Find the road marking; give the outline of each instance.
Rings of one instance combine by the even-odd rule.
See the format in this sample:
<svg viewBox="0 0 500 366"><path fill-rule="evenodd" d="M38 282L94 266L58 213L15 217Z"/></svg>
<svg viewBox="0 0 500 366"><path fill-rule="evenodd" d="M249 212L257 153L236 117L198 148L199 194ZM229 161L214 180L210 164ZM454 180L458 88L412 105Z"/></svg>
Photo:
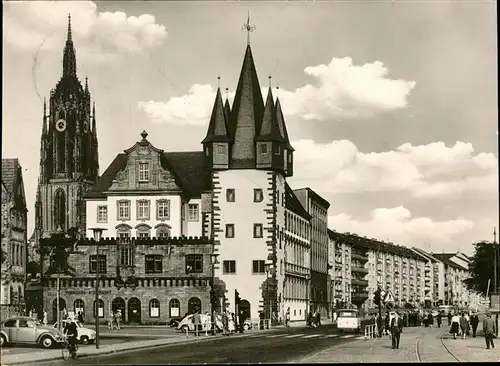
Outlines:
<svg viewBox="0 0 500 366"><path fill-rule="evenodd" d="M330 334L332 335L327 335L326 338L330 338L339 337L339 335L337 334Z"/></svg>
<svg viewBox="0 0 500 366"><path fill-rule="evenodd" d="M305 338L309 338L318 337L322 335L320 334L311 334L313 335L309 335L302 337Z"/></svg>
<svg viewBox="0 0 500 366"><path fill-rule="evenodd" d="M283 336L283 334L277 334L273 335L268 335L267 338L274 338Z"/></svg>
<svg viewBox="0 0 500 366"><path fill-rule="evenodd" d="M295 335L290 335L284 337L286 338L293 338L297 337L304 336L304 334L293 334Z"/></svg>
<svg viewBox="0 0 500 366"><path fill-rule="evenodd" d="M340 338L345 339L356 337L355 336L355 335L345 335Z"/></svg>

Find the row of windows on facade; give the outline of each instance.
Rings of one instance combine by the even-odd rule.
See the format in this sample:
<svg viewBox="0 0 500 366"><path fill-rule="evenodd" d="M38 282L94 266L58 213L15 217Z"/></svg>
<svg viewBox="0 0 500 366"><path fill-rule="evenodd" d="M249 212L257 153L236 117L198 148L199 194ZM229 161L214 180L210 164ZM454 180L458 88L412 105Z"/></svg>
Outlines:
<svg viewBox="0 0 500 366"><path fill-rule="evenodd" d="M186 274L195 273L203 273L203 255L195 254L190 254L185 256L185 268ZM163 255L150 254L152 255L145 255L145 273L163 273ZM97 256L92 254L89 258L89 273L96 273L97 265L99 273L103 274L107 273L107 268L108 264L106 255L99 255L99 261L97 264ZM134 257L132 248L120 248L118 259L119 265L125 266L134 265ZM252 260L252 274L261 274L266 273L265 260ZM223 260L222 265L223 273L229 274L236 273L236 261L232 260Z"/></svg>
<svg viewBox="0 0 500 366"><path fill-rule="evenodd" d="M13 304L22 303L24 302L24 298L22 286L19 285L17 288L17 293L15 290L13 285L11 284L9 287L9 292L5 291L4 294L3 304Z"/></svg>
<svg viewBox="0 0 500 366"><path fill-rule="evenodd" d="M304 238L309 239L310 235L310 226L308 222L292 214L291 212L287 211L285 214L285 226L288 230L294 234Z"/></svg>
<svg viewBox="0 0 500 366"><path fill-rule="evenodd" d="M227 153L226 146L227 145L221 144L216 144L215 149L215 154L218 155L224 155ZM259 153L262 154L268 154L269 152L268 146L267 143L260 143L258 149ZM290 164L292 161L292 156L291 154L287 154L287 150L283 149L286 159ZM274 154L278 156L281 155L281 147L279 146L275 146L274 153ZM207 147L205 151L206 156L210 156L210 149Z"/></svg>
<svg viewBox="0 0 500 366"><path fill-rule="evenodd" d="M11 243L10 258L10 264L14 266L23 266L24 264L24 245L22 244L17 243L13 242L15 243Z"/></svg>
<svg viewBox="0 0 500 366"><path fill-rule="evenodd" d="M168 302L169 316L172 317L180 317L181 304L179 300L174 298ZM159 300L154 298L149 301L149 317L153 318L160 317L160 312L161 304ZM76 299L73 304L73 309L75 314L79 314L81 312L85 316L85 302L81 299ZM111 310L115 311L119 309L123 311L125 303L124 299L118 298L112 301ZM198 298L192 298L188 301L190 306L196 309L201 309L201 300ZM104 301L99 298L98 307L98 314L100 318L105 318L104 309ZM96 313L95 315L96 303L94 299L93 304L93 316L95 319ZM56 304L57 299L54 299L53 304ZM62 298L60 302L65 302Z"/></svg>
<svg viewBox="0 0 500 366"><path fill-rule="evenodd" d="M137 220L151 220L151 200L136 200L136 216ZM156 220L170 220L170 201L166 199L156 200ZM127 200L119 200L117 203L117 220L131 220L131 201ZM199 204L188 204L187 209L188 217L188 221L199 221ZM108 209L107 205L101 205L97 207L97 222L102 223L108 223Z"/></svg>

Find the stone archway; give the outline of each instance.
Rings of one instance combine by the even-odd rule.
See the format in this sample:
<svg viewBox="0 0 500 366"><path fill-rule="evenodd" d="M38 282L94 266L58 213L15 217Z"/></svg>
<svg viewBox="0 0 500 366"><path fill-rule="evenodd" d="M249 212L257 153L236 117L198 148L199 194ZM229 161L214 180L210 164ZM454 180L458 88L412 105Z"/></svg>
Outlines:
<svg viewBox="0 0 500 366"><path fill-rule="evenodd" d="M135 297L134 297L128 300L128 312L127 310L128 318L128 323L140 323L141 321L141 303L139 299Z"/></svg>
<svg viewBox="0 0 500 366"><path fill-rule="evenodd" d="M239 312L245 321L246 320L251 318L251 307L249 301L242 299L239 304L238 309Z"/></svg>
<svg viewBox="0 0 500 366"><path fill-rule="evenodd" d="M57 298L53 300L52 309L52 321L55 322L57 321ZM66 309L66 302L63 298L59 298L59 311L62 311L65 307Z"/></svg>
<svg viewBox="0 0 500 366"><path fill-rule="evenodd" d="M201 301L200 299L196 297L193 297L189 299L188 304L188 313L191 314L198 312L198 311L201 312Z"/></svg>

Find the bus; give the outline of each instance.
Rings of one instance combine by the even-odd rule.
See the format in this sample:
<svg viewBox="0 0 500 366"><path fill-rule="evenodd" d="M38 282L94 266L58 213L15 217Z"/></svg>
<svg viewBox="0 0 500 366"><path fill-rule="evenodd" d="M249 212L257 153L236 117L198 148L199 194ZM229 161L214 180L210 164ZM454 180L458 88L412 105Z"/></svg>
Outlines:
<svg viewBox="0 0 500 366"><path fill-rule="evenodd" d="M444 312L446 314L451 313L449 312L453 313L455 309L455 306L451 305L440 305L438 306L438 310L440 313Z"/></svg>

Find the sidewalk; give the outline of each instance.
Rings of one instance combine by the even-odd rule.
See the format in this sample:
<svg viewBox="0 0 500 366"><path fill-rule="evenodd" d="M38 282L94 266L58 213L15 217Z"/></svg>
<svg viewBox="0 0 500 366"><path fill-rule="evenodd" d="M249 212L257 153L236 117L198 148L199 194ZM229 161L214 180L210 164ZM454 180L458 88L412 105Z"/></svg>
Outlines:
<svg viewBox="0 0 500 366"><path fill-rule="evenodd" d="M104 345L97 349L92 345L79 348L79 358L89 357L139 349L162 346L172 344L181 344L202 342L216 338L220 338L223 336L206 336L202 335L198 337L191 335L187 337L181 335L174 337L161 337L161 339L154 339L108 345ZM17 354L10 354L2 350L1 357L1 366L5 366L43 362L62 358L62 352L60 348L57 349L43 350L36 352ZM234 334L230 337L245 337L258 331L248 331L242 334L238 333ZM260 330L257 332L266 332L276 330L277 326L267 330ZM6 347L5 351L9 350Z"/></svg>
<svg viewBox="0 0 500 366"><path fill-rule="evenodd" d="M454 340L450 334L444 339L444 343L449 350L462 362L500 362L500 343L498 338L494 340L496 348L487 350L484 336L478 336L475 338L469 337L465 340L459 339Z"/></svg>

